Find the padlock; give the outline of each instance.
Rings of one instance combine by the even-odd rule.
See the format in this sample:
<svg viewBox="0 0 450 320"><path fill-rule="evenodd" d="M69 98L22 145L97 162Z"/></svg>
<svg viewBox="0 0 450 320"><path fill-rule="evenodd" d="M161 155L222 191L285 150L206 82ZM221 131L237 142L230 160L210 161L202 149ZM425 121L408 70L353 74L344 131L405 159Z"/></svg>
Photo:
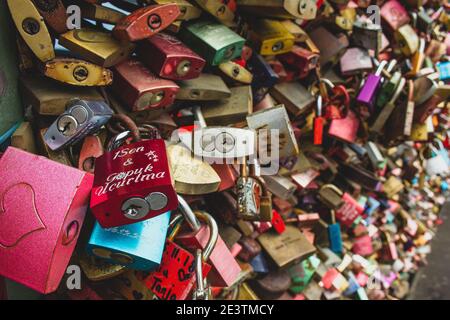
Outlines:
<svg viewBox="0 0 450 320"><path fill-rule="evenodd" d="M263 1L263 2L256 0L237 0L238 8L253 15L266 17L283 18L291 19L294 17L298 19L312 20L316 17L317 9L316 1L312 0L277 0Z"/></svg>
<svg viewBox="0 0 450 320"><path fill-rule="evenodd" d="M365 146L366 151L367 149L367 154L372 164L373 168L378 169L380 169L385 166L386 162L385 158L378 147L374 142L370 141L368 141Z"/></svg>
<svg viewBox="0 0 450 320"><path fill-rule="evenodd" d="M111 24L116 24L123 19L126 15L120 11L117 10L110 7L103 6L99 4L93 3L85 2L80 4L81 14L83 18L95 21Z"/></svg>
<svg viewBox="0 0 450 320"><path fill-rule="evenodd" d="M373 65L372 66L372 61L367 50L364 48L356 47L348 48L342 56L340 60L340 70L343 75L352 75L360 73L372 69Z"/></svg>
<svg viewBox="0 0 450 320"><path fill-rule="evenodd" d="M419 39L414 29L408 24L406 24L401 27L395 32L395 38L400 47L403 54L408 57L413 55L417 51L419 47Z"/></svg>
<svg viewBox="0 0 450 320"><path fill-rule="evenodd" d="M159 33L145 40L140 43L137 50L139 58L153 72L157 75L162 78L173 80L186 80L196 78L199 76L203 69L205 64L205 60L199 56L186 46L178 39L166 33Z"/></svg>
<svg viewBox="0 0 450 320"><path fill-rule="evenodd" d="M56 121L52 124L46 132L44 138L47 145L53 150L58 150L76 143L86 136L99 130L111 117L113 112L106 103L98 101L86 101L78 99L72 99L66 106L66 111L58 117Z"/></svg>
<svg viewBox="0 0 450 320"><path fill-rule="evenodd" d="M231 97L215 101L207 102L202 106L201 110L206 122L208 126L226 126L232 124L244 122L246 121L246 117L253 112L253 98L251 88L250 86L238 86L229 89L231 93Z"/></svg>
<svg viewBox="0 0 450 320"><path fill-rule="evenodd" d="M0 274L25 285L41 293L51 293L57 289L62 278L76 244L87 211L89 194L93 180L93 175L56 163L45 158L31 154L13 147L9 147L0 159L0 167L6 168L0 186L2 197L2 213L0 221L0 258L2 262L0 266Z"/></svg>
<svg viewBox="0 0 450 320"><path fill-rule="evenodd" d="M194 213L189 210L182 210L183 216L179 215L172 219L171 225L175 226L168 238L160 267L157 271L151 273L145 280L146 285L155 295L158 299L165 300L183 300L187 299L197 280L196 271L197 267L194 255L190 252L178 245L172 240L180 226L177 226L183 217L189 225L197 225L200 229L200 223L198 219L204 220L211 231L206 241L205 248L202 254L203 265L202 270L203 277L206 277L210 270L211 266L206 263L215 247L218 239L218 229L215 221L208 213L198 212Z"/></svg>
<svg viewBox="0 0 450 320"><path fill-rule="evenodd" d="M233 21L235 18L234 12L232 11L227 2L224 3L220 0L195 0L196 4L200 6L203 10L214 16L217 20L230 27L234 25Z"/></svg>
<svg viewBox="0 0 450 320"><path fill-rule="evenodd" d="M387 63L386 61L382 61L378 66L376 72L373 74L369 74L360 90L356 99L358 103L368 107L370 112L373 112L374 108L374 104L376 100L377 94L381 85L382 79L383 79L381 75L383 69Z"/></svg>
<svg viewBox="0 0 450 320"><path fill-rule="evenodd" d="M249 262L253 260L256 257L261 254L262 249L259 243L254 239L250 237L246 236L243 236L239 241L239 243L242 247L242 249L238 256L238 258L245 262Z"/></svg>
<svg viewBox="0 0 450 320"><path fill-rule="evenodd" d="M384 21L390 27L391 31L396 31L402 26L410 22L410 18L406 9L402 5L399 1L395 0L388 1L382 6L380 11L381 17Z"/></svg>
<svg viewBox="0 0 450 320"><path fill-rule="evenodd" d="M75 96L81 99L89 101L101 101L105 99L93 88L87 87L69 87L56 82L51 82L51 80L40 76L22 76L20 79L20 87L24 101L27 105L31 105L36 112L41 115L49 115L58 116L66 111L66 105Z"/></svg>
<svg viewBox="0 0 450 320"><path fill-rule="evenodd" d="M262 56L254 52L248 62L247 67L249 71L253 74L253 80L252 84L253 99L255 103L259 103L264 97L270 88L274 86L278 81L279 77L269 64Z"/></svg>
<svg viewBox="0 0 450 320"><path fill-rule="evenodd" d="M59 34L63 33L67 31L67 17L66 8L61 0L41 1L43 0L33 0L34 5L35 3L36 8L42 16L47 24L57 33Z"/></svg>
<svg viewBox="0 0 450 320"><path fill-rule="evenodd" d="M253 80L253 76L249 71L239 64L235 62L231 61L227 61L220 64L218 67L222 74L228 77L226 80L229 80L226 82L231 82L235 81L244 84L251 84Z"/></svg>
<svg viewBox="0 0 450 320"><path fill-rule="evenodd" d="M307 258L315 253L316 249L296 227L288 224L285 231L281 234L277 234L276 232L269 231L259 235L257 239L267 254L279 268L286 268L298 262Z"/></svg>
<svg viewBox="0 0 450 320"><path fill-rule="evenodd" d="M308 284L312 279L314 275L316 270L320 263L320 259L313 255L308 258L302 261L300 264L296 265L289 269L292 281L292 285L288 290L294 293L298 293L303 292Z"/></svg>
<svg viewBox="0 0 450 320"><path fill-rule="evenodd" d="M94 173L95 165L95 159L103 155L104 152L102 142L99 136L93 135L87 135L84 140L80 152L78 162L78 169L82 170L87 172Z"/></svg>
<svg viewBox="0 0 450 320"><path fill-rule="evenodd" d="M111 67L127 59L133 51L135 47L133 43L127 43L123 44L114 38L110 32L95 30L97 29L82 28L80 29L75 29L63 34L59 37L59 44L72 52L77 54L81 57L93 63L106 68Z"/></svg>
<svg viewBox="0 0 450 320"><path fill-rule="evenodd" d="M312 41L317 47L320 52L320 66L323 67L329 64L333 64L338 61L349 45L349 41L346 35L341 34L335 35L322 26L320 26L308 33Z"/></svg>
<svg viewBox="0 0 450 320"><path fill-rule="evenodd" d="M134 59L129 59L113 67L114 75L114 80L112 88L121 100L132 111L140 111L148 109L157 109L167 107L173 103L179 88L173 81L162 79L155 75L149 70L139 61Z"/></svg>
<svg viewBox="0 0 450 320"><path fill-rule="evenodd" d="M33 154L37 154L37 149L31 125L29 122L23 122L16 130L11 137L11 146L25 151Z"/></svg>
<svg viewBox="0 0 450 320"><path fill-rule="evenodd" d="M272 221L272 206L271 195L262 179L255 174L255 163L249 163L247 167L247 161L246 157L243 157L240 167L240 176L236 183L238 208L237 209L238 217L247 220Z"/></svg>
<svg viewBox="0 0 450 320"><path fill-rule="evenodd" d="M319 95L317 99L317 104L316 113L314 119L313 129L314 133L313 139L314 139L313 143L316 145L321 145L323 141L323 134L325 123L325 119L322 115L323 110L322 109L322 96Z"/></svg>
<svg viewBox="0 0 450 320"><path fill-rule="evenodd" d="M161 261L162 256L171 213L167 212L147 220L123 226L103 229L98 222L95 225L89 239L86 250L91 254L103 259L111 263L116 264L123 265L130 269L149 271L158 267Z"/></svg>
<svg viewBox="0 0 450 320"><path fill-rule="evenodd" d="M231 97L231 91L220 77L212 74L203 74L198 77L194 79L179 81L178 84L180 88L176 95L176 100L211 101L225 99Z"/></svg>
<svg viewBox="0 0 450 320"><path fill-rule="evenodd" d="M252 25L251 31L249 34L249 40L261 56L283 54L292 50L294 43L294 36L289 33L282 23L276 20L264 19L257 19Z"/></svg>
<svg viewBox="0 0 450 320"><path fill-rule="evenodd" d="M111 71L107 69L79 59L60 58L56 58L48 62L47 61L43 67L43 74L48 77L61 82L77 86L106 86L111 84L113 75Z"/></svg>
<svg viewBox="0 0 450 320"><path fill-rule="evenodd" d="M245 42L245 40L224 25L219 23L203 20L193 22L189 22L183 26L179 34L180 39L185 43L189 43L192 49L206 60L209 65L216 66L226 61L232 60L240 56Z"/></svg>
<svg viewBox="0 0 450 320"><path fill-rule="evenodd" d="M220 236L218 236L217 241L210 255L204 260L212 265L212 269L207 278L212 286L223 287L229 287L235 282L241 269L224 242ZM207 241L210 236L210 233L213 233L210 226L209 227L197 225L191 225L191 231L180 233L176 238L182 245L188 248L192 248L201 249L206 251L208 243ZM189 212L191 210L185 201L180 198L181 210Z"/></svg>
<svg viewBox="0 0 450 320"><path fill-rule="evenodd" d="M48 130L48 128L44 128L39 130L38 140L37 142L39 150L43 155L52 160L59 163L64 164L62 165L72 166L72 163L66 150L61 150L55 151L51 150L47 144L46 144L44 136Z"/></svg>
<svg viewBox="0 0 450 320"><path fill-rule="evenodd" d="M287 270L278 270L270 273L259 279L252 280L250 283L256 294L263 299L274 299L278 298L285 292L289 289L292 283L291 278Z"/></svg>
<svg viewBox="0 0 450 320"><path fill-rule="evenodd" d="M368 50L372 50L375 52L375 56L377 56L381 49L382 35L382 31L381 26L366 20L358 20L353 23L352 34L352 38L353 43L357 46L362 47Z"/></svg>
<svg viewBox="0 0 450 320"><path fill-rule="evenodd" d="M394 95L398 86L400 83L402 76L401 72L397 71L391 74L390 73L398 62L394 59L390 61L390 62L385 70L390 75L386 78L385 78L383 83L376 98L376 106L375 110L376 112L380 109L384 108L385 106Z"/></svg>
<svg viewBox="0 0 450 320"><path fill-rule="evenodd" d="M274 86L270 91L270 93L275 100L281 104L283 104L290 113L297 117L310 111L313 104L315 100L312 94L303 86L297 82L284 82Z"/></svg>
<svg viewBox="0 0 450 320"><path fill-rule="evenodd" d="M425 39L421 38L419 40L419 45L418 49L413 56L411 62L412 64L411 71L407 74L414 77L422 68L425 58L425 52L424 54L425 48Z"/></svg>
<svg viewBox="0 0 450 320"><path fill-rule="evenodd" d="M359 255L364 256L370 256L373 252L372 238L368 235L363 235L365 236L358 237L353 240L352 252Z"/></svg>
<svg viewBox="0 0 450 320"><path fill-rule="evenodd" d="M152 36L168 27L179 16L180 11L177 5L172 3L161 5L152 5L141 8L133 12L118 22L113 30L113 36L123 42L133 42L145 39Z"/></svg>
<svg viewBox="0 0 450 320"><path fill-rule="evenodd" d="M292 197L297 189L297 187L292 181L292 180L286 177L278 175L274 175L272 176L265 176L263 177L266 184L266 188L273 194L282 199L286 200Z"/></svg>
<svg viewBox="0 0 450 320"><path fill-rule="evenodd" d="M370 128L370 131L379 134L381 133L387 121L396 107L395 103L400 96L405 86L406 82L405 78L402 77L395 91L390 99L378 115Z"/></svg>
<svg viewBox="0 0 450 320"><path fill-rule="evenodd" d="M429 176L439 175L444 176L448 175L450 171L450 168L447 163L445 159L439 152L437 148L436 149L431 143L429 146L429 150L432 151L432 156L429 158L425 158L424 151L425 153L425 148L421 150L419 154L421 160L424 165L424 169Z"/></svg>
<svg viewBox="0 0 450 320"><path fill-rule="evenodd" d="M249 128L255 130L260 137L269 130L279 130L279 158L282 158L299 154L299 147L294 135L292 125L290 121L286 110L284 106L281 105L276 107L255 112L247 116L247 121ZM267 150L272 150L273 146L271 145L271 141L268 141Z"/></svg>
<svg viewBox="0 0 450 320"><path fill-rule="evenodd" d="M93 282L98 282L114 278L126 272L126 267L124 266L109 263L105 261L107 260L96 258L95 256L89 255L85 252L81 253L75 253L76 260L87 279Z"/></svg>
<svg viewBox="0 0 450 320"><path fill-rule="evenodd" d="M53 47L53 43L46 25L42 17L36 7L31 0L8 0L7 3L12 17L21 36L28 46L39 60L43 62L46 62L55 58L55 52Z"/></svg>
<svg viewBox="0 0 450 320"><path fill-rule="evenodd" d="M345 118L341 119L333 119L330 124L328 131L329 135L337 139L345 141L353 144L356 140L358 130L360 123L360 121L356 115L353 111L349 109Z"/></svg>
<svg viewBox="0 0 450 320"><path fill-rule="evenodd" d="M175 191L172 182L164 140L153 137L149 140L139 141L119 147L131 134L128 130L112 138L108 145L107 152L95 161L95 178L90 205L94 215L103 228L119 226L140 222L175 209L178 205Z"/></svg>
<svg viewBox="0 0 450 320"><path fill-rule="evenodd" d="M360 216L364 212L364 208L349 194L340 190L340 189L335 186L331 184L326 184L321 187L319 191L319 199L331 208L335 210L335 216L338 221L345 226L350 227L358 216Z"/></svg>
<svg viewBox="0 0 450 320"><path fill-rule="evenodd" d="M154 297L152 292L147 288L143 282L144 278L144 273L139 271L133 270L128 270L111 281L108 289L112 291L114 296L118 296L122 299L129 300L153 300Z"/></svg>
<svg viewBox="0 0 450 320"><path fill-rule="evenodd" d="M177 16L177 20L188 21L200 17L202 10L193 4L185 0L145 0L145 2L149 3L153 3L161 5L163 4L174 3L178 6L180 13L178 17Z"/></svg>
<svg viewBox="0 0 450 320"><path fill-rule="evenodd" d="M216 192L221 184L221 180L219 176L209 164L193 156L190 150L181 144L172 144L167 146L167 152L171 170L173 176L175 189L178 193L186 195L201 195Z"/></svg>

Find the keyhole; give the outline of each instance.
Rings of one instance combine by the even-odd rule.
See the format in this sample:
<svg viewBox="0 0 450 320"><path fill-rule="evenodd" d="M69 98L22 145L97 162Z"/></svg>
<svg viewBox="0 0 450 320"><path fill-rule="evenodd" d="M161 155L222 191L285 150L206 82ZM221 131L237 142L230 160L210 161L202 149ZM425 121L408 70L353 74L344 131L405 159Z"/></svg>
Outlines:
<svg viewBox="0 0 450 320"><path fill-rule="evenodd" d="M88 76L89 73L87 69L83 66L77 66L74 70L73 75L76 80L80 82L86 80Z"/></svg>
<svg viewBox="0 0 450 320"><path fill-rule="evenodd" d="M33 35L37 34L40 30L40 26L38 21L33 18L25 18L27 19L23 20L22 27L25 32L31 35Z"/></svg>
<svg viewBox="0 0 450 320"><path fill-rule="evenodd" d="M226 11L226 7L224 6L222 6L217 10L216 15L219 16L223 15Z"/></svg>
<svg viewBox="0 0 450 320"><path fill-rule="evenodd" d="M148 24L150 28L154 30L159 28L161 26L162 22L161 18L160 16L156 14L153 14L148 17Z"/></svg>

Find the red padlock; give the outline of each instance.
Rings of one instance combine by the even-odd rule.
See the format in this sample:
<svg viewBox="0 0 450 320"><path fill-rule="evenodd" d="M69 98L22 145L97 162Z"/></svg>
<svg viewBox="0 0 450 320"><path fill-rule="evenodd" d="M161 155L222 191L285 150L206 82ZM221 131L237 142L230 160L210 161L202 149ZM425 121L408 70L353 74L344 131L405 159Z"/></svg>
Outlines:
<svg viewBox="0 0 450 320"><path fill-rule="evenodd" d="M172 80L185 80L198 78L206 63L204 59L199 56L175 37L164 33L160 33L147 39L140 44L137 51L142 62L156 74L160 77Z"/></svg>
<svg viewBox="0 0 450 320"><path fill-rule="evenodd" d="M161 263L159 268L156 272L152 272L145 280L145 284L160 300L184 300L188 298L194 287L197 280L198 269L196 271L195 259L194 255L180 246L173 242L173 238L180 228L183 216L179 215L173 218L171 222L172 230L168 238ZM216 244L218 233L218 228L216 223L210 215L199 213L194 214L192 211L184 215L188 224L193 225L199 224L197 217L205 220L208 225L213 232L208 240L202 255L203 259L201 269L201 273L204 279L211 269L211 266L205 262L209 257Z"/></svg>
<svg viewBox="0 0 450 320"><path fill-rule="evenodd" d="M135 142L115 149L119 145L126 141L130 136L130 130L113 137L108 146L108 152L95 160L95 178L91 198L91 210L102 227L106 228L130 224L145 220L166 212L174 210L178 207L177 195L173 186L167 157L164 139L159 138Z"/></svg>
<svg viewBox="0 0 450 320"><path fill-rule="evenodd" d="M229 287L235 282L241 270L241 269L223 240L219 235L217 241L217 242L209 258L209 262L212 264L212 270L208 278L212 286L219 287ZM204 248L208 244L208 240L210 237L210 231L208 226L191 225L191 229L194 231L185 232L177 236L176 239L184 246L191 249L198 248ZM187 203L179 196L180 209L184 212L189 212L191 210Z"/></svg>
<svg viewBox="0 0 450 320"><path fill-rule="evenodd" d="M44 294L51 293L57 289L65 272L78 238L88 206L89 197L93 181L93 176L85 172L15 148L9 147L0 160L0 167L2 171L0 186L0 274Z"/></svg>
<svg viewBox="0 0 450 320"><path fill-rule="evenodd" d="M79 169L87 172L94 173L95 165L95 159L103 155L104 154L102 143L99 137L95 135L90 135L85 137L80 153L78 164Z"/></svg>
<svg viewBox="0 0 450 320"><path fill-rule="evenodd" d="M275 230L278 234L282 234L285 231L286 227L285 223L283 219L279 213L274 209L272 211L273 218L272 216L272 225Z"/></svg>
<svg viewBox="0 0 450 320"><path fill-rule="evenodd" d="M125 42L129 41L130 42L142 40L151 36L168 27L180 14L179 7L174 3L168 3L170 4L146 6L133 12L119 21L113 30L113 35L118 39Z"/></svg>

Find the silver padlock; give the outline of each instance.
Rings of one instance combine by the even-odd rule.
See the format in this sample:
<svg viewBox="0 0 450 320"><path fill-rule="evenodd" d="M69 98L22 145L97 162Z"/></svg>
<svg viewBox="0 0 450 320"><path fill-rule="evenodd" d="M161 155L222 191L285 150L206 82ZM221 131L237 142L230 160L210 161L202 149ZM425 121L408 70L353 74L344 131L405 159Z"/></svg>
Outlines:
<svg viewBox="0 0 450 320"><path fill-rule="evenodd" d="M105 124L109 121L113 114L112 110L104 101L87 101L79 99L73 99L67 103L65 112L59 116L55 122L48 129L44 136L45 143L48 145L51 150L58 150L74 144L79 141L87 135L91 134L97 131Z"/></svg>

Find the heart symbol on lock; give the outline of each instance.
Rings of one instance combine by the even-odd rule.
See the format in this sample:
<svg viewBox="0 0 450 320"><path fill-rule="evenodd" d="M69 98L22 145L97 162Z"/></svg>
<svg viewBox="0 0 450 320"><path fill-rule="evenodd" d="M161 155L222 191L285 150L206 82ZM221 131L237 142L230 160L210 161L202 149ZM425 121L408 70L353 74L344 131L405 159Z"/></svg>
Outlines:
<svg viewBox="0 0 450 320"><path fill-rule="evenodd" d="M6 248L6 249L15 247L23 240L33 233L47 229L41 218L36 207L35 196L35 192L32 186L27 183L17 183L6 189L1 196L0 201L0 248Z"/></svg>

